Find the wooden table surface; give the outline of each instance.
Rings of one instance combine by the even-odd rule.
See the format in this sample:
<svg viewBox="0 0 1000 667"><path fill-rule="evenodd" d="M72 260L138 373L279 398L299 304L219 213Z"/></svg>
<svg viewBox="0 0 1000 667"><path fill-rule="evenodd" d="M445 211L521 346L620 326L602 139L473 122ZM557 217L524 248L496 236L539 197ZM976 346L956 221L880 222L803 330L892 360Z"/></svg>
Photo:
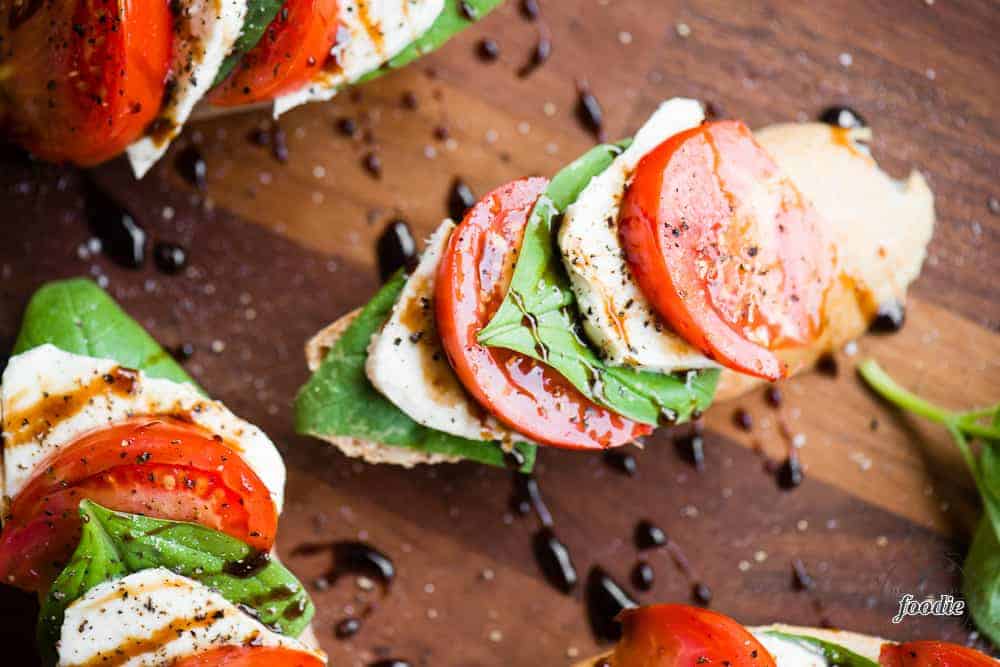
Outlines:
<svg viewBox="0 0 1000 667"><path fill-rule="evenodd" d="M10 150L0 160L0 352L10 351L27 297L44 281L72 275L104 276L113 295L165 345L195 344L187 368L211 393L266 430L281 447L289 467L288 501L278 541L282 553L316 540L364 539L392 556L399 578L354 639L338 641L331 628L370 596L350 578L316 595L318 634L334 665L363 665L389 655L420 665L563 665L598 648L588 628L579 589L565 596L543 582L531 553L535 519L509 513L510 473L467 464L407 470L359 464L292 432L291 398L307 376L301 351L304 340L325 323L366 301L377 287L373 241L388 220L401 215L423 236L445 216L451 182L461 176L477 193L523 174L550 175L593 143L574 115L577 80L586 80L603 105L609 137L630 135L660 100L677 95L698 97L755 127L779 121L812 119L829 104L850 104L874 127L874 155L896 176L915 166L926 174L936 194L938 226L900 334L862 339L854 356L838 353L838 376L812 374L786 382L781 411L772 410L758 393L709 411L705 472L699 473L677 456L666 433L649 440L634 477L620 475L594 456L544 450L537 466L541 486L581 575L600 564L625 584L638 555L630 537L638 519L653 518L681 546L714 595L711 606L751 624L778 620L814 626L825 617L836 626L898 638L931 637L970 642L967 619L924 617L891 624L900 594L956 594L961 560L979 507L970 480L943 431L889 411L862 387L852 368L861 357L873 355L901 382L951 407L973 406L1000 399L1000 215L987 202L1000 194L1000 9L993 1L781 2L542 0L543 19L554 45L552 60L528 78L517 77L542 28L522 17L514 0L427 59L326 104L299 109L281 119L290 159L284 164L246 137L270 122L261 112L215 119L189 127L178 147L197 142L208 164L208 193L194 191L173 166L175 151L145 180L136 184L120 161L98 169L93 176L131 208L154 239L179 242L191 250L188 270L168 277L151 265L132 271L77 250L91 235L82 212L81 177L72 170L29 163ZM805 484L791 492L778 489L754 447L778 457L784 449L779 420L804 437ZM0 596L0 640L29 665L32 610L27 598L7 589ZM690 584L665 553L651 552L658 583L641 601L690 601ZM289 565L308 583L327 567L323 557L289 557ZM817 582L813 593L793 588L791 562L799 558ZM479 39L496 39L502 56L490 64L476 57ZM749 435L731 425L737 406L752 413L756 426ZM346 117L356 121L368 137L344 137L336 127ZM381 179L363 169L362 158L374 150L382 161Z"/></svg>

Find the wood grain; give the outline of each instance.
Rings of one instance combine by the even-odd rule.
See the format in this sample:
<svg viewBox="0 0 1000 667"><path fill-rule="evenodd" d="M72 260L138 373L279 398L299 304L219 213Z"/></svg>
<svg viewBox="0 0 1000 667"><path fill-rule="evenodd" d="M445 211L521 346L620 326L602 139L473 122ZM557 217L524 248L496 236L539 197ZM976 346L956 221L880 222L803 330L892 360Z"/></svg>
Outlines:
<svg viewBox="0 0 1000 667"><path fill-rule="evenodd" d="M586 78L604 106L609 136L629 135L660 100L677 94L701 97L754 125L814 116L831 103L849 103L875 128L874 154L896 175L916 165L928 175L937 197L938 228L900 335L862 338L856 356L840 354L837 378L813 374L787 382L780 414L756 394L708 412L707 469L701 476L675 455L667 433L648 442L634 480L617 475L592 456L543 451L538 475L581 574L598 562L624 582L637 557L630 535L637 518L654 518L680 543L715 594L712 606L748 622L819 623L816 598L834 625L903 639L921 636L966 641L963 619L922 618L891 625L899 594L955 593L964 545L977 510L970 482L943 432L885 409L855 378L853 363L873 355L905 385L947 405L964 407L1000 399L1000 289L1000 218L986 207L989 196L1000 196L999 51L1000 10L992 2L631 2L550 0L542 7L556 47L551 61L525 81L515 75L533 47L538 27L519 18L515 1L426 60L325 105L299 109L282 120L292 159L283 165L245 136L269 121L259 113L209 120L187 130L182 144L199 143L209 165L207 198L179 178L169 157L149 178L135 184L121 161L97 170L93 176L130 206L155 240L177 241L191 248L191 266L180 276L122 269L78 250L89 235L82 213L80 176L74 172L0 155L0 354L12 346L24 305L37 285L58 277L83 274L107 279L111 293L165 345L193 342L197 353L186 365L204 387L272 435L286 455L290 472L289 499L279 541L284 554L304 541L365 538L393 556L401 573L394 589L354 641L337 642L331 626L367 595L350 580L318 595L317 633L336 665L360 665L389 654L421 664L567 664L595 650L577 593L563 597L543 583L531 555L532 521L507 514L507 473L463 464L411 471L357 464L291 431L291 399L307 376L300 346L319 327L368 299L376 287L372 241L387 220L400 214L424 235L444 216L451 179L460 175L478 192L527 174L550 175L592 143L574 118L575 79ZM807 481L794 492L779 491L752 447L780 456L779 417L805 438ZM22 664L30 664L31 613L27 599L7 591L0 598L0 638ZM641 600L689 600L690 583L661 552L646 555L657 570L658 586ZM816 596L793 590L789 562L800 557L818 581ZM501 44L501 61L485 65L475 57L476 42L488 34ZM358 120L375 141L341 137L335 123L346 116ZM290 564L308 583L323 570L322 558L290 558ZM750 435L734 428L730 417L737 406L750 410L757 424ZM370 149L382 156L383 178L374 180L359 164ZM417 110L404 109L400 99L410 90L419 98ZM446 125L454 144L434 138L438 125ZM688 38L678 36L678 22L691 28Z"/></svg>

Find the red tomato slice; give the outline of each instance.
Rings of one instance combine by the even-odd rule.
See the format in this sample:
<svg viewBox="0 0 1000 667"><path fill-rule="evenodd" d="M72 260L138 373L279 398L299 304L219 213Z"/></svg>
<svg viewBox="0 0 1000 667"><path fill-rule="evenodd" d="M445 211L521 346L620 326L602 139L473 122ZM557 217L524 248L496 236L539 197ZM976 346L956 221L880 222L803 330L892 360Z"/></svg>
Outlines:
<svg viewBox="0 0 1000 667"><path fill-rule="evenodd" d="M809 343L822 332L821 310L832 273L833 253L823 237L820 217L740 121L707 123L668 139L641 160L622 204L619 230L628 263L640 287L658 313L688 342L724 365L741 372L771 380L782 378L788 370L771 350Z"/></svg>
<svg viewBox="0 0 1000 667"><path fill-rule="evenodd" d="M322 667L323 661L315 655L287 648L270 647L226 646L183 658L174 663L174 667Z"/></svg>
<svg viewBox="0 0 1000 667"><path fill-rule="evenodd" d="M512 351L481 346L476 339L477 334L489 321L505 297L530 212L547 185L547 179L528 178L512 182L490 193L475 205L452 234L441 259L435 294L436 321L446 354L463 385L478 402L504 423L540 443L575 449L592 449L619 446L651 431L651 427L630 421L589 401L559 374L546 365Z"/></svg>
<svg viewBox="0 0 1000 667"><path fill-rule="evenodd" d="M266 487L232 447L200 427L168 417L136 419L90 433L58 453L42 473L38 474L15 498L0 538L0 581L29 590L42 590L56 577L79 540L78 504L85 497L111 509L168 519L198 523L234 536L260 551L272 547L277 526L277 510Z"/></svg>
<svg viewBox="0 0 1000 667"><path fill-rule="evenodd" d="M28 1L9 5L11 16L0 22L0 42L3 46L4 72L0 82L0 109L12 137L37 156L48 161L69 161L88 167L113 157L142 135L161 107L170 63L173 21L169 0L73 0L69 2Z"/></svg>
<svg viewBox="0 0 1000 667"><path fill-rule="evenodd" d="M316 73L338 66L331 50L337 42L339 28L337 0L286 0L281 10L268 27L260 42L243 57L230 76L213 91L208 100L216 106L234 106L269 100L286 93L294 92L308 83Z"/></svg>
<svg viewBox="0 0 1000 667"><path fill-rule="evenodd" d="M973 649L953 643L938 641L914 641L901 644L883 644L880 652L879 663L882 667L997 667L997 661Z"/></svg>
<svg viewBox="0 0 1000 667"><path fill-rule="evenodd" d="M729 667L775 667L774 659L761 643L739 623L724 615L706 609L676 604L662 604L627 610L619 616L623 626L623 636L610 658L612 667L695 667L709 665L725 665Z"/></svg>

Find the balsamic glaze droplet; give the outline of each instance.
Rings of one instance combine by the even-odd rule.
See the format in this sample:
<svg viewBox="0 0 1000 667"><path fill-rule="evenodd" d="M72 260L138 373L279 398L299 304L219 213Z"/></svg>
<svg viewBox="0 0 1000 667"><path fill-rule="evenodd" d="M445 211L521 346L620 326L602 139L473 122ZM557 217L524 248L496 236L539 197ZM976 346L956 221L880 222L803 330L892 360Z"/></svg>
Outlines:
<svg viewBox="0 0 1000 667"><path fill-rule="evenodd" d="M141 268L144 262L147 237L145 230L138 224L132 214L95 183L88 180L86 191L86 212L89 224L93 232L101 241L103 251L114 262L127 268Z"/></svg>
<svg viewBox="0 0 1000 667"><path fill-rule="evenodd" d="M467 0L462 0L459 5L462 14L464 18L470 21L476 21L479 17L479 10Z"/></svg>
<svg viewBox="0 0 1000 667"><path fill-rule="evenodd" d="M449 216L454 222L459 223L463 220L468 210L476 204L476 198L470 187L460 178L456 177L453 181L448 200L448 206Z"/></svg>
<svg viewBox="0 0 1000 667"><path fill-rule="evenodd" d="M588 131L592 133L597 140L601 142L605 141L605 133L603 125L603 114L601 106L597 99L592 93L587 83L582 81L577 83L578 93L578 101L576 110L578 119Z"/></svg>
<svg viewBox="0 0 1000 667"><path fill-rule="evenodd" d="M836 127L848 129L863 128L868 126L863 117L852 108L845 106L833 106L824 110L819 116L819 121Z"/></svg>
<svg viewBox="0 0 1000 667"><path fill-rule="evenodd" d="M637 603L625 591L603 568L596 566L589 572L585 594L585 599L588 617L593 633L598 640L616 641L621 638L622 630L616 619L623 610L636 607Z"/></svg>
<svg viewBox="0 0 1000 667"><path fill-rule="evenodd" d="M893 300L879 305L876 314L869 327L868 331L871 333L881 334L896 333L902 328L905 322L905 308L901 302Z"/></svg>
<svg viewBox="0 0 1000 667"><path fill-rule="evenodd" d="M784 490L790 490L798 487L804 481L804 474L798 454L793 450L785 461L777 468L776 475L776 480L779 487Z"/></svg>
<svg viewBox="0 0 1000 667"><path fill-rule="evenodd" d="M275 160L282 164L288 163L289 155L286 135L283 129L279 125L275 124L271 132L271 152Z"/></svg>
<svg viewBox="0 0 1000 667"><path fill-rule="evenodd" d="M478 45L478 52L480 59L486 62L492 62L497 60L500 55L500 48L498 43L494 39L485 38L480 41Z"/></svg>
<svg viewBox="0 0 1000 667"><path fill-rule="evenodd" d="M369 667L411 667L410 663L404 660L398 659L384 659L369 664Z"/></svg>
<svg viewBox="0 0 1000 667"><path fill-rule="evenodd" d="M536 560L543 574L548 582L563 593L571 593L577 582L578 576L569 551L565 544L556 536L551 527L545 526L535 533L533 537L533 549Z"/></svg>
<svg viewBox="0 0 1000 667"><path fill-rule="evenodd" d="M510 506L512 510L524 516L533 510L543 526L550 527L554 524L551 514L541 494L537 480L531 475L515 472L513 478L513 488L510 500Z"/></svg>
<svg viewBox="0 0 1000 667"><path fill-rule="evenodd" d="M362 159L362 165L371 176L377 179L381 178L382 172L382 165L380 157L374 152L368 152Z"/></svg>
<svg viewBox="0 0 1000 667"><path fill-rule="evenodd" d="M525 456L519 449L515 448L508 451L503 451L503 460L505 467L511 470L520 470L526 462Z"/></svg>
<svg viewBox="0 0 1000 667"><path fill-rule="evenodd" d="M362 624L361 618L353 617L346 617L336 624L334 631L335 636L339 639L343 640L354 636L360 631Z"/></svg>
<svg viewBox="0 0 1000 667"><path fill-rule="evenodd" d="M637 470L637 460L633 454L620 448L607 450L603 453L603 460L605 464L614 469L629 476L634 476Z"/></svg>
<svg viewBox="0 0 1000 667"><path fill-rule="evenodd" d="M180 176L187 182L203 192L207 190L207 165L198 147L194 145L190 145L179 152L176 157L175 162L175 167Z"/></svg>
<svg viewBox="0 0 1000 667"><path fill-rule="evenodd" d="M807 571L803 562L799 559L792 560L792 580L793 588L800 591L812 589L814 585L814 581Z"/></svg>
<svg viewBox="0 0 1000 667"><path fill-rule="evenodd" d="M641 520L636 526L634 532L634 539L636 546L639 550L645 550L660 547L666 545L668 540L666 533L659 527L648 520Z"/></svg>
<svg viewBox="0 0 1000 667"><path fill-rule="evenodd" d="M539 28L539 36L530 58L518 71L519 78L526 78L550 59L552 52L552 41L551 34L544 24Z"/></svg>
<svg viewBox="0 0 1000 667"><path fill-rule="evenodd" d="M826 352L818 358L816 366L817 371L830 377L837 377L839 373L838 361L832 352Z"/></svg>
<svg viewBox="0 0 1000 667"><path fill-rule="evenodd" d="M411 230L407 222L401 219L395 219L388 224L378 239L376 245L377 260L381 279L384 283L390 278L402 267L409 272L415 269L418 261L416 243Z"/></svg>
<svg viewBox="0 0 1000 667"><path fill-rule="evenodd" d="M526 19L530 21L536 20L540 14L540 8L538 0L522 0L520 7L522 16Z"/></svg>
<svg viewBox="0 0 1000 667"><path fill-rule="evenodd" d="M158 269L162 272L168 274L175 274L181 271L187 264L187 251L181 246L176 244L165 242L159 242L154 245L153 254L154 261Z"/></svg>
<svg viewBox="0 0 1000 667"><path fill-rule="evenodd" d="M780 407L782 403L782 394L779 388L775 385L769 385L765 392L765 399L770 406L774 408Z"/></svg>
<svg viewBox="0 0 1000 667"><path fill-rule="evenodd" d="M329 543L312 543L300 545L293 550L294 555L310 555L328 551L332 553L333 561L332 568L323 576L331 586L342 576L348 574L362 574L378 580L386 591L395 579L395 566L388 556L369 544L355 541L341 541Z"/></svg>
<svg viewBox="0 0 1000 667"><path fill-rule="evenodd" d="M249 578L254 576L259 573L271 563L270 553L266 551L255 551L243 559L227 562L223 567L223 572L232 576L239 578Z"/></svg>
<svg viewBox="0 0 1000 667"><path fill-rule="evenodd" d="M751 414L744 408L737 408L733 414L733 421L737 428L747 432L751 431L753 427L753 419Z"/></svg>
<svg viewBox="0 0 1000 667"><path fill-rule="evenodd" d="M712 599L712 591L704 582L697 582L693 585L692 592L692 599L699 604L706 606L709 605Z"/></svg>
<svg viewBox="0 0 1000 667"><path fill-rule="evenodd" d="M652 589L655 582L655 573L653 568L647 561L638 561L632 571L632 583L635 588L642 591L648 591Z"/></svg>
<svg viewBox="0 0 1000 667"><path fill-rule="evenodd" d="M357 133L359 128L357 122L353 119L349 117L343 117L338 120L336 126L338 131L344 136L353 138Z"/></svg>
<svg viewBox="0 0 1000 667"><path fill-rule="evenodd" d="M697 434L688 435L674 439L675 448L679 456L685 461L694 466L698 472L703 472L705 468L704 455L704 442L702 436Z"/></svg>

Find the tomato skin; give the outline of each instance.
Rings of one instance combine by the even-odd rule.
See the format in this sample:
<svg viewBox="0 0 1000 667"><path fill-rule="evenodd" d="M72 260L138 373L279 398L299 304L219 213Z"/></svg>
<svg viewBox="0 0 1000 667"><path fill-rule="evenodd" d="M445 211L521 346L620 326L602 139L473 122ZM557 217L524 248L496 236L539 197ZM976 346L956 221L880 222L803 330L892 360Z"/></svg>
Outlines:
<svg viewBox="0 0 1000 667"><path fill-rule="evenodd" d="M330 65L330 52L337 42L339 28L337 0L286 0L282 9L269 25L259 43L244 55L231 74L209 96L210 102L217 106L235 106L270 100L283 94L294 92L309 82L314 75Z"/></svg>
<svg viewBox="0 0 1000 667"><path fill-rule="evenodd" d="M6 74L0 81L0 115L8 135L43 160L91 166L114 157L139 138L160 110L166 87L173 36L173 20L168 0L73 0L69 2L25 2L39 8L19 22L0 20L0 43L5 44L0 63Z"/></svg>
<svg viewBox="0 0 1000 667"><path fill-rule="evenodd" d="M452 366L463 385L478 402L502 422L539 443L574 449L598 449L622 445L650 432L649 426L633 422L592 403L556 372L544 364L509 350L481 346L475 338L500 306L506 294L530 212L547 185L547 179L527 178L512 182L491 192L473 207L452 234L442 256L435 288L436 321L444 349Z"/></svg>
<svg viewBox="0 0 1000 667"><path fill-rule="evenodd" d="M997 667L997 661L978 651L964 646L948 642L924 640L897 644L883 644L879 657L879 664L883 667Z"/></svg>
<svg viewBox="0 0 1000 667"><path fill-rule="evenodd" d="M27 590L42 590L53 581L79 541L78 503L86 497L111 509L148 515L154 517L199 523L241 539L257 550L267 550L273 545L277 524L277 511L266 487L234 449L198 426L167 417L135 419L84 435L78 441L56 453L45 468L14 498L0 538L0 580Z"/></svg>
<svg viewBox="0 0 1000 667"><path fill-rule="evenodd" d="M723 664L729 667L775 667L774 659L761 643L738 622L722 614L707 609L677 604L661 604L626 610L619 617L623 625L623 636L610 658L612 667L692 667Z"/></svg>
<svg viewBox="0 0 1000 667"><path fill-rule="evenodd" d="M277 647L226 646L183 658L174 663L174 667L322 667L325 663L314 654Z"/></svg>
<svg viewBox="0 0 1000 667"><path fill-rule="evenodd" d="M789 372L772 350L809 343L822 333L822 303L831 280L833 261L832 248L824 239L820 217L740 121L707 123L672 137L642 158L623 201L618 229L629 266L640 287L653 306L678 334L706 355L740 372L775 381Z"/></svg>

